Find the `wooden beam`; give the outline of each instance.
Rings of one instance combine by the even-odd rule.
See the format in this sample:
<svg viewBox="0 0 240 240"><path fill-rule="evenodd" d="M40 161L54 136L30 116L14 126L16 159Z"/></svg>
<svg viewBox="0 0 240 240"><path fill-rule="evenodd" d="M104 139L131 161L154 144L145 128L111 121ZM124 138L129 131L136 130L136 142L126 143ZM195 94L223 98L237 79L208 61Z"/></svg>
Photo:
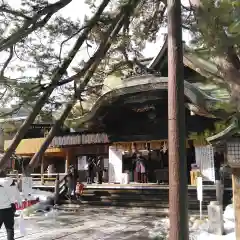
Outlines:
<svg viewBox="0 0 240 240"><path fill-rule="evenodd" d="M42 157L41 162L41 184L44 185L44 157Z"/></svg>

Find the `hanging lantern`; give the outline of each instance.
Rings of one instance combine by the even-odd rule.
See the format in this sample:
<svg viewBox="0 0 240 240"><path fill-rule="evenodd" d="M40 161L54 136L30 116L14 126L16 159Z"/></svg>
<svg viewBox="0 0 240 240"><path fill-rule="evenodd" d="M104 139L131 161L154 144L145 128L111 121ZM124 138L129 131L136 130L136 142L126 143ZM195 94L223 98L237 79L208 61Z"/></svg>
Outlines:
<svg viewBox="0 0 240 240"><path fill-rule="evenodd" d="M165 154L166 153L168 149L166 142L164 142L162 150Z"/></svg>
<svg viewBox="0 0 240 240"><path fill-rule="evenodd" d="M136 143L133 142L132 144L131 151L132 149L132 153L136 153L137 152L137 148Z"/></svg>
<svg viewBox="0 0 240 240"><path fill-rule="evenodd" d="M146 147L149 152L151 151L151 147L149 141L147 144L146 142Z"/></svg>

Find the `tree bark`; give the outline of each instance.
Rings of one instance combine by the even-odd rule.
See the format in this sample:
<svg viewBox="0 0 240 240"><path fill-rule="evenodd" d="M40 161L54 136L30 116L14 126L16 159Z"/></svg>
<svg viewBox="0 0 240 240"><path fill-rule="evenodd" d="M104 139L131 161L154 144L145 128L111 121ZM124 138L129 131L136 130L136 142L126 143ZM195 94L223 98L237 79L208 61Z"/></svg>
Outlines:
<svg viewBox="0 0 240 240"><path fill-rule="evenodd" d="M233 171L232 179L233 183L233 201L235 216L235 226L236 236L236 240L240 240L240 169L238 168L234 168Z"/></svg>
<svg viewBox="0 0 240 240"><path fill-rule="evenodd" d="M0 161L0 169L2 169L10 158L16 149L18 145L26 133L30 126L34 121L36 117L37 116L55 88L55 84L58 83L61 78L65 73L70 64L80 48L85 41L89 33L96 23L100 18L104 10L110 1L111 0L103 0L97 12L96 13L92 18L88 24L88 26L79 37L75 43L74 47L72 49L64 60L60 67L55 72L52 77L50 86L47 88L40 98L36 103L33 110L28 117L24 122L18 131L13 139L11 144L5 153Z"/></svg>
<svg viewBox="0 0 240 240"><path fill-rule="evenodd" d="M40 149L33 157L30 162L28 166L28 173L32 172L34 168L38 163L39 159L41 159L52 140L62 125L69 114L76 101L76 97L80 95L84 90L94 73L103 58L111 46L113 40L121 29L124 23L126 17L129 12L125 12L123 7L121 12L117 15L115 19L109 28L106 34L104 39L101 43L98 49L92 58L88 62L86 65L89 67L80 85L77 89L72 100L68 103L64 111L60 117L56 122L49 133L45 140ZM139 2L139 0L128 1L133 3L130 6L132 11L136 7ZM89 62L93 64L89 66Z"/></svg>
<svg viewBox="0 0 240 240"><path fill-rule="evenodd" d="M182 41L181 12L181 0L167 0L168 32L168 131L169 165L169 217L170 221L169 240L185 240L189 239L188 226L188 206L187 202L188 197L187 178L186 151L186 147L185 114L184 93L183 48Z"/></svg>

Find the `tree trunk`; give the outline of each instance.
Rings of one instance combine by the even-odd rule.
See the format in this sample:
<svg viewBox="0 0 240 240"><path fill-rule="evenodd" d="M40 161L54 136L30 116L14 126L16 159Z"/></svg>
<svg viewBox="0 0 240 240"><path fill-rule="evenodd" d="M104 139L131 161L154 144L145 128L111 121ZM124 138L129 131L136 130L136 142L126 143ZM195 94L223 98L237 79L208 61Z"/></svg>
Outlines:
<svg viewBox="0 0 240 240"><path fill-rule="evenodd" d="M96 23L100 18L104 10L110 1L111 0L103 0L103 1L98 10L91 20L90 21L87 28L85 28L83 32L79 37L75 43L74 47L73 48L69 53L67 57L66 57L61 65L56 71L53 75L51 80L51 84L45 91L40 98L36 103L33 109L33 110L28 117L24 122L13 139L11 144L5 153L0 161L0 169L4 168L8 160L9 160L16 149L18 145L23 138L30 126L34 121L37 116L48 99L53 91L56 85L64 74L71 63L73 59L82 45L85 41L89 33Z"/></svg>
<svg viewBox="0 0 240 240"><path fill-rule="evenodd" d="M235 215L235 222L236 240L240 240L240 169L238 168L234 168L233 171L232 179L233 181L233 203Z"/></svg>
<svg viewBox="0 0 240 240"><path fill-rule="evenodd" d="M51 129L40 148L38 152L36 152L34 156L32 158L28 166L28 170L27 171L29 175L33 170L34 168L37 164L40 158L41 159L43 157L44 153L48 147L54 137L60 128L63 124L65 119L66 119L69 114L71 110L74 105L74 102L69 102L58 120L56 121L54 125Z"/></svg>
<svg viewBox="0 0 240 240"><path fill-rule="evenodd" d="M5 153L0 161L0 169L2 169L6 166L5 165L15 151L18 145L28 130L30 126L33 122L43 106L52 92L53 90L53 88L51 87L46 90L41 97L37 102L35 105L33 110L28 117L24 122L14 137L9 147Z"/></svg>
<svg viewBox="0 0 240 240"><path fill-rule="evenodd" d="M186 148L185 144L186 140L185 123L184 85L184 76L183 53L182 37L181 18L181 0L168 0L167 2L168 30L168 132L169 166L169 218L170 222L169 239L174 240L185 240L189 239L188 224L188 196L187 179Z"/></svg>
<svg viewBox="0 0 240 240"><path fill-rule="evenodd" d="M92 59L96 59L95 60L88 70L84 77L83 81L77 89L75 94L73 98L67 105L64 111L60 117L52 128L41 147L39 151L34 155L29 164L28 168L28 172L31 172L38 163L39 159L41 159L52 140L57 132L63 124L75 103L76 99L76 96L79 96L84 90L93 75L99 64L111 46L112 42L112 41L116 36L122 27L127 14L129 14L129 12L126 13L123 8L122 10L117 16L109 28L107 33L106 34L104 39L101 43L98 49L92 58L87 62L91 61L92 63ZM139 0L134 0L132 6L131 4L132 9L130 10L133 10L136 6L138 4Z"/></svg>

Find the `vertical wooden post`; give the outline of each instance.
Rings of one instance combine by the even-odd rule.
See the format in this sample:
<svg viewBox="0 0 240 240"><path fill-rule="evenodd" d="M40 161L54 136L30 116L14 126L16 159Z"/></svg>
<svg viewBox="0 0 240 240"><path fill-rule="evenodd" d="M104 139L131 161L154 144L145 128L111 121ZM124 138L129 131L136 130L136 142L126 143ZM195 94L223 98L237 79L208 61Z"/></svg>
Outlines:
<svg viewBox="0 0 240 240"><path fill-rule="evenodd" d="M186 146L185 116L184 93L184 77L183 54L182 35L181 0L167 0L168 33L168 142L169 164L169 209L170 229L169 240L185 240L189 239L188 220L188 194L187 181Z"/></svg>
<svg viewBox="0 0 240 240"><path fill-rule="evenodd" d="M232 169L233 171L232 179L233 185L232 183L233 191L233 201L235 216L235 224L236 236L236 240L240 240L240 168L234 168Z"/></svg>
<svg viewBox="0 0 240 240"><path fill-rule="evenodd" d="M14 157L12 160L12 167L11 165L13 172L15 169L15 164L16 166L15 161L16 161Z"/></svg>
<svg viewBox="0 0 240 240"><path fill-rule="evenodd" d="M69 172L68 171L71 160L71 156L70 149L67 149L65 159L65 173Z"/></svg>
<svg viewBox="0 0 240 240"><path fill-rule="evenodd" d="M60 189L59 182L60 184L59 179L59 175L57 175L55 182L55 189L54 193L55 191L54 205L58 204L59 200L59 195Z"/></svg>
<svg viewBox="0 0 240 240"><path fill-rule="evenodd" d="M44 157L42 157L41 160L41 184L44 185Z"/></svg>

